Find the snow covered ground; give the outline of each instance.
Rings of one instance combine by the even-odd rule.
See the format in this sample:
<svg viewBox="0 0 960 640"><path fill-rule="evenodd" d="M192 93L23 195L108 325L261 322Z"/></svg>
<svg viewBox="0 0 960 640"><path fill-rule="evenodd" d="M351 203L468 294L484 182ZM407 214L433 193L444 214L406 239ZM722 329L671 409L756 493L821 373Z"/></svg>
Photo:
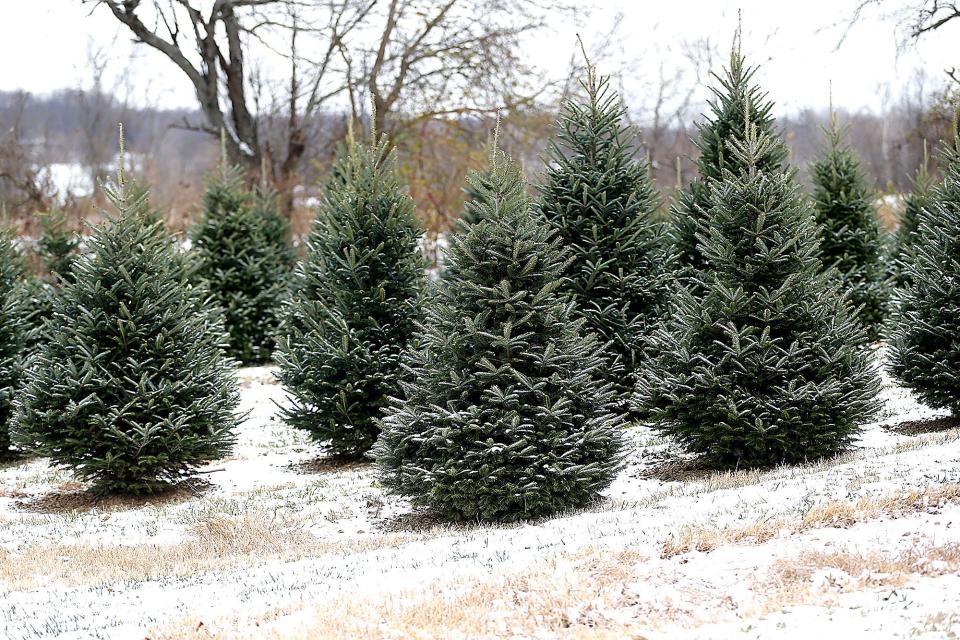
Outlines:
<svg viewBox="0 0 960 640"><path fill-rule="evenodd" d="M273 418L283 394L266 368L240 370L246 420L233 456L206 467L194 482L152 500L94 502L69 475L36 459L0 467L0 638L445 638L810 638L955 638L960 630L960 430L933 421L939 414L916 404L907 393L886 381L883 420L867 427L858 448L838 458L806 466L720 474L705 472L684 461L668 442L644 427L630 430L634 447L628 466L596 507L539 522L509 526L449 526L435 521L382 491L369 464L339 467L324 463L313 443Z"/></svg>

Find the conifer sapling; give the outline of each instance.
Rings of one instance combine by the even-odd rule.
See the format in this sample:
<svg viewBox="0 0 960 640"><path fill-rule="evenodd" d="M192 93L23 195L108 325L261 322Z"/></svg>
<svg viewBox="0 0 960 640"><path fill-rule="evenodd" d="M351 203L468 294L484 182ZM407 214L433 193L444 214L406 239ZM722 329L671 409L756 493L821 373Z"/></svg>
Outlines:
<svg viewBox="0 0 960 640"><path fill-rule="evenodd" d="M540 209L569 252L571 264L566 271L562 290L572 296L579 314L586 318L586 330L596 333L601 341L608 344L607 376L627 398L636 381L635 371L646 362L648 336L665 313L673 286L674 261L666 249L663 225L657 220L660 201L645 161L638 161L637 132L625 122L625 109L616 92L610 90L608 78L599 78L591 65L585 83L587 102L566 101L556 128L557 139L550 144L545 182L541 188Z"/></svg>
<svg viewBox="0 0 960 640"><path fill-rule="evenodd" d="M793 173L765 160L785 153L770 148L783 146L753 122L749 105L745 105L744 139L727 144L724 151L737 162L724 169L722 180L710 182L709 215L697 247L711 267L698 273L696 286L680 293L671 323L656 335L661 353L638 383L638 400L664 431L710 463L729 468L800 462L837 454L854 440L861 425L877 410L878 376L872 365L862 326L855 320L832 272L824 272L818 259L818 228L805 198L795 182Z"/></svg>
<svg viewBox="0 0 960 640"><path fill-rule="evenodd" d="M497 151L491 172L471 175L471 184L478 194L479 222L466 226L451 239L447 272L424 322L420 347L411 351L407 363L410 378L403 383L403 395L391 402L375 452L383 482L395 491L451 520L510 520L539 517L590 503L611 482L620 465L622 419L614 409L611 387L599 378L604 362L596 336L584 333L584 320L575 317L572 303L559 291L566 259L558 237L531 205L518 169Z"/></svg>
<svg viewBox="0 0 960 640"><path fill-rule="evenodd" d="M942 153L943 180L933 188L920 214L917 230L912 238L911 259L903 262L906 287L902 293L900 310L895 318L891 339L891 373L930 407L950 409L955 416L960 416L960 286L960 138L955 137L952 145L946 145Z"/></svg>
<svg viewBox="0 0 960 640"><path fill-rule="evenodd" d="M121 167L116 185L104 189L115 211L92 235L89 254L78 260L53 306L50 336L37 355L16 404L15 441L69 469L100 493L142 493L157 491L193 472L199 465L225 455L232 444L239 395L230 360L224 356L223 327L217 316L203 311L208 294L191 285L171 238L150 218L146 197L130 198Z"/></svg>
<svg viewBox="0 0 960 640"><path fill-rule="evenodd" d="M372 447L380 430L376 421L390 397L399 393L400 356L413 337L420 314L425 282L424 262L418 247L420 236L412 202L398 173L395 158L384 138L377 140L372 133L370 144L350 141L336 162L312 230L306 241L307 255L293 273L291 297L285 306L276 356L280 379L290 395L290 402L281 409L284 421L293 426L307 431L336 457L360 458Z"/></svg>
<svg viewBox="0 0 960 640"><path fill-rule="evenodd" d="M821 260L827 268L836 268L842 280L842 287L858 310L858 316L865 326L869 340L877 340L884 322L888 299L882 234L873 204L874 197L867 185L856 155L846 142L844 130L838 126L836 116L831 109L830 126L824 132L828 140L828 146L810 170L814 186L814 209L821 232Z"/></svg>

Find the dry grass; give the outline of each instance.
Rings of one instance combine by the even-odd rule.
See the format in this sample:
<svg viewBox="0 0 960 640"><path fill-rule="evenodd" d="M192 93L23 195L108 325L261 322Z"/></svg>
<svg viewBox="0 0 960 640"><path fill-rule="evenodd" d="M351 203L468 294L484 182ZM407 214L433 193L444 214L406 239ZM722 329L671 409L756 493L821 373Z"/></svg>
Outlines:
<svg viewBox="0 0 960 640"><path fill-rule="evenodd" d="M589 549L576 554L547 560L525 570L499 575L482 574L432 582L420 587L413 586L388 594L373 596L356 595L331 599L329 603L311 609L300 628L292 632L286 628L281 637L292 639L416 638L420 640L463 638L554 638L603 640L610 639L642 638L639 621L625 623L620 616L610 617L606 611L631 606L631 595L623 588L633 577L644 558L633 550L612 553ZM252 634L252 629L264 625L262 617L227 623L209 625L196 619L182 620L148 635L149 640L236 638L261 638L266 636L262 630ZM275 618L275 611L265 617Z"/></svg>
<svg viewBox="0 0 960 640"><path fill-rule="evenodd" d="M855 523L884 516L895 517L912 512L924 510L941 505L960 501L960 485L949 484L903 493L895 493L879 497L865 497L854 503L834 501L812 508L799 517L784 516L746 524L720 528L692 525L684 526L677 534L669 536L661 545L661 558L667 558L690 552L710 552L723 545L745 543L760 544L769 540L782 532L796 533L822 527L848 527Z"/></svg>
<svg viewBox="0 0 960 640"><path fill-rule="evenodd" d="M177 544L101 545L78 544L32 545L16 552L0 550L0 584L11 590L34 588L54 580L73 586L94 586L120 582L189 576L202 572L228 569L238 566L252 567L272 560L290 561L332 553L352 553L398 546L412 540L414 536L392 535L373 535L345 541L329 542L320 541L297 523L273 517L261 512L250 512L235 518L220 516L210 518L193 527L185 541Z"/></svg>
<svg viewBox="0 0 960 640"><path fill-rule="evenodd" d="M960 544L916 547L899 553L844 551L808 551L774 560L769 571L752 585L755 600L736 603L729 598L729 586L723 573L708 579L690 567L687 576L651 572L651 561L632 548L617 552L592 548L541 562L501 575L484 574L437 580L420 587L409 587L386 595L346 594L320 606L295 612L288 609L212 623L193 618L177 621L148 635L148 640L210 640L272 637L299 640L323 637L331 640L360 638L383 639L415 638L422 640L462 638L552 638L575 639L640 638L651 630L675 626L690 628L720 620L753 618L799 604L832 606L841 592L903 585L913 577L946 575L960 570ZM657 586L662 583L678 596L675 601L657 599ZM293 622L271 630L269 624L293 612ZM837 575L836 580L817 578L824 575ZM642 580L647 588L638 590L635 585Z"/></svg>

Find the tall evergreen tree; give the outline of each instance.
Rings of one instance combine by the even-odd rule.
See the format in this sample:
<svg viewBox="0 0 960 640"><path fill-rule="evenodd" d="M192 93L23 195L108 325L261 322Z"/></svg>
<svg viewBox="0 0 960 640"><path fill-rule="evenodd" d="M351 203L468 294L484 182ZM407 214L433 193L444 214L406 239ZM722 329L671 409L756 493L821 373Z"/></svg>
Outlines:
<svg viewBox="0 0 960 640"><path fill-rule="evenodd" d="M409 361L410 379L404 383L404 399L394 400L383 422L383 432L375 450L385 485L450 519L512 520L537 517L586 504L610 483L620 465L621 422L612 405L610 385L596 381L604 362L595 335L583 333L584 320L575 318L572 303L559 290L566 260L558 237L532 207L517 169L499 152L491 172L470 176L482 210L479 222L466 227L451 240L447 274L427 312L421 348L410 352Z"/></svg>
<svg viewBox="0 0 960 640"><path fill-rule="evenodd" d="M915 235L918 231L921 212L929 203L936 181L929 171L929 164L926 144L924 143L923 161L912 180L911 190L904 200L904 207L895 236L890 258L890 274L898 288L904 288L910 285L906 265L914 259L913 242Z"/></svg>
<svg viewBox="0 0 960 640"><path fill-rule="evenodd" d="M202 309L205 291L192 287L171 241L150 218L145 197L130 199L120 170L117 185L106 189L106 195L117 211L92 235L89 254L74 265L72 276L54 302L50 336L35 359L18 399L14 436L19 444L68 467L102 493L150 493L191 473L198 465L226 454L232 442L239 396L232 370L233 363L224 356L223 325Z"/></svg>
<svg viewBox="0 0 960 640"><path fill-rule="evenodd" d="M858 316L866 327L868 338L872 341L878 340L884 320L888 301L882 234L873 203L875 196L868 187L856 155L846 142L844 130L838 126L836 116L831 111L830 126L824 130L828 143L820 158L812 164L810 171L814 187L814 209L821 232L821 259L827 268L835 267L842 279L842 288L850 297L854 305L859 308Z"/></svg>
<svg viewBox="0 0 960 640"><path fill-rule="evenodd" d="M0 233L0 460L11 456L9 430L11 425L15 392L20 385L24 368L25 351L29 328L25 312L25 300L21 282L24 271L24 265L22 257L14 244L12 233L4 231Z"/></svg>
<svg viewBox="0 0 960 640"><path fill-rule="evenodd" d="M203 216L190 235L198 259L196 276L207 282L219 305L223 308L230 340L229 354L244 363L255 364L269 360L274 346L274 338L279 321L280 303L286 291L293 255L286 223L271 204L269 193L252 194L244 187L242 170L238 167L228 167L224 163L217 175L210 181L203 199Z"/></svg>
<svg viewBox="0 0 960 640"><path fill-rule="evenodd" d="M307 258L298 265L293 277L291 297L285 307L276 357L282 382L292 398L281 414L288 424L306 430L319 441L327 443L332 456L358 459L374 444L379 431L376 421L389 397L399 392L400 355L413 337L425 287L424 262L418 248L420 234L415 221L414 206L397 171L396 160L384 138L369 143L351 142L341 153L334 167L335 178L329 181L313 228L307 240Z"/></svg>
<svg viewBox="0 0 960 640"><path fill-rule="evenodd" d="M667 251L663 225L657 220L660 199L651 179L647 163L636 159L639 149L637 132L625 122L625 109L616 92L610 90L608 78L598 78L592 66L583 84L587 97L585 104L567 100L556 125L556 137L549 149L545 181L541 189L540 209L570 253L571 264L561 289L572 296L589 329L608 345L608 377L621 390L633 390L636 370L647 360L648 336L664 314L674 280L674 266L671 254Z"/></svg>
<svg viewBox="0 0 960 640"><path fill-rule="evenodd" d="M783 155L782 145L754 123L745 104L744 140L730 144L727 152L740 172L725 168L722 180L710 183L710 205L698 248L711 267L699 273L695 291L682 290L670 327L657 334L661 354L638 383L638 399L656 422L690 451L725 467L755 466L815 459L839 452L854 439L860 424L875 412L879 381L864 343L864 330L849 311L834 274L824 271L818 258L818 228L805 198L795 183L793 172L769 164L766 159Z"/></svg>
<svg viewBox="0 0 960 640"><path fill-rule="evenodd" d="M910 259L902 262L907 285L902 294L900 310L895 319L891 339L891 370L894 376L915 393L928 406L950 409L956 415L960 415L960 266L960 138L955 137L952 145L946 145L942 153L943 180L933 188L928 199L920 212L917 232L913 235Z"/></svg>
<svg viewBox="0 0 960 640"><path fill-rule="evenodd" d="M712 183L721 180L727 171L735 175L742 174L747 168L732 150L733 146L743 143L745 117L744 106L749 103L751 111L751 121L761 134L771 137L777 137L776 122L772 112L773 102L768 99L767 94L754 80L757 68L748 66L740 50L739 30L731 52L729 64L722 76L713 74L719 86L711 87L712 99L708 100L709 114L704 122L698 124L699 136L694 142L700 153L697 161L698 175L681 195L673 209L670 233L682 271L688 275L709 265L701 250L698 235L706 231L706 220L710 214ZM757 171L775 171L783 167L788 154L783 145L770 145L756 161Z"/></svg>

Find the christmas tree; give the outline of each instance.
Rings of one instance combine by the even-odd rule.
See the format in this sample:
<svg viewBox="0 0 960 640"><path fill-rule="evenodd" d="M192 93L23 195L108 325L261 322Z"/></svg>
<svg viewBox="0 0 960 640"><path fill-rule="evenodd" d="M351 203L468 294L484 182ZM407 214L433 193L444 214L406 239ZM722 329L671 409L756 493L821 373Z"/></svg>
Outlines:
<svg viewBox="0 0 960 640"><path fill-rule="evenodd" d="M920 213L918 228L912 238L910 259L902 262L907 285L903 292L900 309L895 319L891 339L891 370L895 377L914 392L921 401L932 407L950 409L956 416L960 410L960 344L957 339L960 334L960 295L958 289L960 278L960 138L955 137L953 145L945 145L941 163L944 174L943 181L934 187Z"/></svg>
<svg viewBox="0 0 960 640"><path fill-rule="evenodd" d="M197 256L197 277L207 282L217 302L223 309L229 336L229 354L245 364L257 364L269 360L274 346L274 337L279 321L280 302L285 294L293 256L286 224L272 205L269 193L252 194L245 189L240 167L227 167L224 160L218 173L209 183L203 199L203 216L190 236Z"/></svg>
<svg viewBox="0 0 960 640"><path fill-rule="evenodd" d="M824 132L828 140L828 146L818 160L812 164L810 171L814 186L814 209L821 232L821 259L826 267L836 267L842 279L842 288L849 296L867 330L867 336L872 341L877 340L884 322L888 299L881 230L873 206L874 195L868 187L856 155L846 142L844 131L838 126L836 116L831 112L830 125Z"/></svg>
<svg viewBox="0 0 960 640"><path fill-rule="evenodd" d="M41 229L41 234L37 242L37 251L53 283L59 283L68 276L78 253L80 242L78 236L67 229L66 215L59 211L52 211L42 215L40 219Z"/></svg>
<svg viewBox="0 0 960 640"><path fill-rule="evenodd" d="M145 197L130 199L121 168L116 185L104 189L116 210L90 239L89 254L75 263L71 277L54 301L50 336L36 357L18 398L14 437L19 444L68 467L100 493L140 493L157 491L189 474L199 465L225 455L231 446L239 397L232 371L233 363L224 356L223 325L201 309L205 291L191 287L171 239L151 219Z"/></svg>
<svg viewBox="0 0 960 640"><path fill-rule="evenodd" d="M29 333L29 327L25 311L25 298L21 283L24 270L23 260L14 243L11 232L3 231L0 235L0 459L11 457L9 431L13 408L13 400L22 378L27 337Z"/></svg>
<svg viewBox="0 0 960 640"><path fill-rule="evenodd" d="M665 248L664 227L657 221L659 197L649 174L648 163L635 159L638 153L637 133L625 123L626 110L606 78L598 78L592 66L583 85L588 99L583 103L566 101L556 128L557 140L550 145L545 182L541 189L540 208L570 254L571 261L562 290L572 295L579 313L586 319L586 327L608 345L607 375L620 391L631 391L636 381L635 373L647 358L647 338L664 314L674 282L674 263Z"/></svg>
<svg viewBox="0 0 960 640"><path fill-rule="evenodd" d="M495 154L492 172L470 176L483 215L451 240L447 274L427 312L421 348L410 352L403 399L394 400L383 422L383 432L374 451L386 486L450 519L511 520L543 516L589 503L610 483L620 465L621 424L609 385L596 380L604 364L596 337L583 331L584 320L575 318L572 303L559 291L566 259L558 237L531 206L518 170L500 153Z"/></svg>
<svg viewBox="0 0 960 640"><path fill-rule="evenodd" d="M375 442L379 429L376 420L390 396L399 393L400 356L414 335L425 285L424 262L418 248L420 234L414 216L414 207L397 172L396 160L385 139L376 140L372 135L370 144L350 141L333 167L336 178L328 182L317 219L307 241L307 255L294 272L291 298L285 307L276 357L280 370L279 377L292 399L281 412L286 423L309 432L319 441L326 443L333 457L361 458Z"/></svg>
<svg viewBox="0 0 960 640"><path fill-rule="evenodd" d="M694 142L700 152L697 162L698 176L681 195L673 210L670 233L683 274L692 275L695 271L709 267L706 258L701 251L698 234L704 233L711 203L712 183L722 179L726 170L737 176L747 169L731 150L734 144L742 144L745 134L745 120L744 105L750 104L752 122L762 136L777 137L776 123L772 112L773 103L754 80L757 68L748 66L740 50L739 30L731 54L729 65L722 75L713 75L720 86L710 88L713 96L709 103L709 114L705 122L698 124L699 136ZM758 171L775 171L783 166L788 154L783 145L770 145L756 161Z"/></svg>
<svg viewBox="0 0 960 640"><path fill-rule="evenodd" d="M814 460L840 451L856 437L859 426L876 411L879 380L866 347L863 326L853 318L834 274L823 269L818 257L818 232L812 213L791 172L768 163L770 157L783 157L782 144L755 123L748 105L744 105L744 139L728 145L726 152L739 172L725 168L722 180L710 182L710 202L699 249L711 267L690 290L681 290L671 325L656 335L661 353L638 383L638 400L665 432L675 437L688 451L702 455L706 461L729 468Z"/></svg>
<svg viewBox="0 0 960 640"><path fill-rule="evenodd" d="M929 171L929 162L926 144L924 142L923 160L912 181L911 190L904 200L904 210L901 216L894 240L890 258L890 275L898 288L905 288L909 286L906 264L914 260L913 241L918 228L921 212L928 204L934 187L936 183Z"/></svg>

